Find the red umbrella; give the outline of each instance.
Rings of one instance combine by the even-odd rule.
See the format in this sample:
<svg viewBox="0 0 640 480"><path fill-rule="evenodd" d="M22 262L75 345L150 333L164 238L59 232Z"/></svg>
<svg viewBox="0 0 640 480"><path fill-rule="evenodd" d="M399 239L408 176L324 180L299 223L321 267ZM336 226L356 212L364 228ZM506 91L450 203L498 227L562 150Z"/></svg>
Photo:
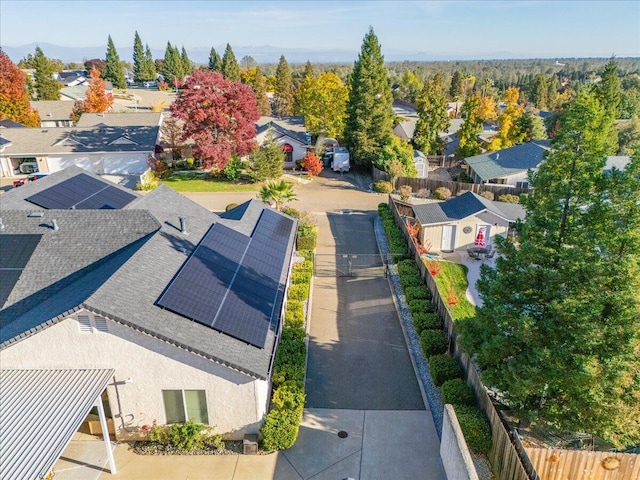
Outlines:
<svg viewBox="0 0 640 480"><path fill-rule="evenodd" d="M476 246L485 247L486 245L485 232L485 227L479 227L477 233L474 244Z"/></svg>

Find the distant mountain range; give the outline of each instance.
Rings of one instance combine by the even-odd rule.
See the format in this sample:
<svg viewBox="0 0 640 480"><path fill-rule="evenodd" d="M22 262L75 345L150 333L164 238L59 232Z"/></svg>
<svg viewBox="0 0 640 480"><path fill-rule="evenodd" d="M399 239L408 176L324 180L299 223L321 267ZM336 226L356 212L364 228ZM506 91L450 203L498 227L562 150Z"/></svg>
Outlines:
<svg viewBox="0 0 640 480"><path fill-rule="evenodd" d="M359 51L354 51L339 49L308 49L286 48L266 45L264 46L247 46L233 47L235 55L239 62L244 56L250 56L260 64L273 64L278 62L281 55L284 55L288 63L296 64L310 61L314 63L353 63L357 58ZM17 46L2 46L2 50L16 63L29 54L33 54L38 44L48 58L57 58L65 63L74 62L81 63L84 59L105 58L107 46L87 47L68 47L45 43L32 43L27 45ZM420 61L477 60L532 58L531 56L524 56L516 55L506 51L498 51L485 54L458 54L452 53L438 54L389 49L383 51L386 61L390 62L399 61ZM211 47L199 47L186 50L192 61L202 64L207 63ZM132 47L117 48L120 59L126 61L132 61ZM152 49L153 58L164 58L164 50ZM217 52L222 55L225 49L225 45L215 46Z"/></svg>

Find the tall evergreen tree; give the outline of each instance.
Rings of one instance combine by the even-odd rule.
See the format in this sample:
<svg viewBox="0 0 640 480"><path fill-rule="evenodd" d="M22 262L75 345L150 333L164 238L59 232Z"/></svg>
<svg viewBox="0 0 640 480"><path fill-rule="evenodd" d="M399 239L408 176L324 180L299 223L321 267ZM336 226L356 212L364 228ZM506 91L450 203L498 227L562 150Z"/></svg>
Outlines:
<svg viewBox="0 0 640 480"><path fill-rule="evenodd" d="M222 69L222 61L219 55L216 51L214 47L212 47L210 53L209 58L208 67L210 71L221 71Z"/></svg>
<svg viewBox="0 0 640 480"><path fill-rule="evenodd" d="M459 101L463 96L463 75L460 71L456 70L453 74L451 81L449 93L453 101Z"/></svg>
<svg viewBox="0 0 640 480"><path fill-rule="evenodd" d="M151 50L147 44L145 47L144 72L144 76L143 81L155 81L157 78L157 72L156 67Z"/></svg>
<svg viewBox="0 0 640 480"><path fill-rule="evenodd" d="M479 114L481 103L481 99L477 94L467 98L461 108L461 112L464 120L460 128L456 134L459 140L459 145L456 151L456 156L464 158L476 155L481 152L480 144L478 140L478 135L482 130L482 120Z"/></svg>
<svg viewBox="0 0 640 480"><path fill-rule="evenodd" d="M115 88L125 89L127 85L123 67L111 36L109 34L106 56L106 68L104 76L104 81L110 81Z"/></svg>
<svg viewBox="0 0 640 480"><path fill-rule="evenodd" d="M183 70L184 75L188 75L192 73L193 71L194 66L193 62L189 59L187 52L184 46L183 45L181 52L181 62Z"/></svg>
<svg viewBox="0 0 640 480"><path fill-rule="evenodd" d="M262 71L259 67L256 67L256 73L252 82L251 87L253 88L256 99L258 111L262 116L267 116L271 114L271 108L269 100L267 96L266 85L266 80L264 75Z"/></svg>
<svg viewBox="0 0 640 480"><path fill-rule="evenodd" d="M347 118L345 128L345 142L356 165L370 166L377 157L378 150L388 143L391 137L394 118L394 114L392 109L393 97L388 81L388 72L384 64L384 58L382 54L380 45L372 27L364 37L359 55L350 78L351 91L347 105Z"/></svg>
<svg viewBox="0 0 640 480"><path fill-rule="evenodd" d="M293 114L293 98L294 100L291 72L284 55L281 55L275 74L275 89L273 99L273 113L277 116L287 116Z"/></svg>
<svg viewBox="0 0 640 480"><path fill-rule="evenodd" d="M231 46L227 43L224 55L222 56L221 72L226 79L230 81L240 81L241 78L240 73L240 69L234 53Z"/></svg>
<svg viewBox="0 0 640 480"><path fill-rule="evenodd" d="M166 82L170 83L174 88L184 77L184 72L182 64L182 59L177 47L172 46L169 41L165 50L165 54L162 69L162 74Z"/></svg>
<svg viewBox="0 0 640 480"><path fill-rule="evenodd" d="M552 149L530 181L534 188L525 202L527 216L517 227L517 241L496 236L495 241L499 254L495 269L483 266L477 287L484 302L475 319L460 322L461 342L476 355L485 385L494 385L521 419L551 425L558 429L596 434L618 447L640 443L640 349L640 268L640 156L636 155L623 171L604 172L609 116L593 94L583 90L564 111Z"/></svg>
<svg viewBox="0 0 640 480"><path fill-rule="evenodd" d="M35 54L33 60L33 68L35 68L34 78L35 82L35 89L38 100L60 100L60 86L53 76L54 72L54 68L52 64L42 51L38 45L35 50Z"/></svg>
<svg viewBox="0 0 640 480"><path fill-rule="evenodd" d="M144 48L140 36L136 30L134 38L133 54L134 74L134 81L138 82L145 81L144 77L147 63Z"/></svg>
<svg viewBox="0 0 640 480"><path fill-rule="evenodd" d="M263 181L269 179L278 179L282 174L284 169L285 157L282 147L275 139L273 130L270 126L266 136L266 140L262 146L250 155L251 166L250 171L251 178L256 182Z"/></svg>
<svg viewBox="0 0 640 480"><path fill-rule="evenodd" d="M413 138L413 142L419 150L428 155L433 155L440 154L445 147L445 143L440 137L439 133L446 130L450 124L447 108L447 98L443 89L443 81L441 75L437 74L427 82L417 99L418 112L419 118L417 122Z"/></svg>
<svg viewBox="0 0 640 480"><path fill-rule="evenodd" d="M621 101L621 86L615 57L612 57L606 65L601 76L601 82L597 85L596 90L607 115L610 120L610 129L608 133L607 152L611 155L615 155L618 150L618 133L613 121L619 118L619 109Z"/></svg>
<svg viewBox="0 0 640 480"><path fill-rule="evenodd" d="M313 67L310 61L308 60L305 65L303 73L303 79L316 77L315 76L315 75Z"/></svg>

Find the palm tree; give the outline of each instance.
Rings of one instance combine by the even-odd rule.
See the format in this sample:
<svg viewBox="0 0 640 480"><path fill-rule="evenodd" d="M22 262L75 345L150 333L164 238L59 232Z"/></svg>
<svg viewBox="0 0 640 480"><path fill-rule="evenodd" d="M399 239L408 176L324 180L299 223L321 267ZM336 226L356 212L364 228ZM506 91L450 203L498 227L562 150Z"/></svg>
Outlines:
<svg viewBox="0 0 640 480"><path fill-rule="evenodd" d="M279 211L281 207L285 202L290 201L297 200L297 196L293 190L293 185L284 180L278 181L271 181L266 183L261 189L257 197L263 202L268 204L275 203L275 209Z"/></svg>

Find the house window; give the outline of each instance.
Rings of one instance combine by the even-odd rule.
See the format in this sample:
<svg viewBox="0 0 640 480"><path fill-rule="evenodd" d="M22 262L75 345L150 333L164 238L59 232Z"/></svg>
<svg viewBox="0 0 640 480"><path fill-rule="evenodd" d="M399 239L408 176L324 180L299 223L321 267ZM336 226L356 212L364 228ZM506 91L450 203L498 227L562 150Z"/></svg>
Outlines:
<svg viewBox="0 0 640 480"><path fill-rule="evenodd" d="M183 423L189 420L192 420L197 423L208 424L208 414L206 402L206 395L204 390L162 390L165 409L166 421L167 424L178 423Z"/></svg>
<svg viewBox="0 0 640 480"><path fill-rule="evenodd" d="M105 318L91 315L83 314L85 315L78 315L77 319L80 332L85 333L92 333L97 331L102 332L108 332L107 322Z"/></svg>

